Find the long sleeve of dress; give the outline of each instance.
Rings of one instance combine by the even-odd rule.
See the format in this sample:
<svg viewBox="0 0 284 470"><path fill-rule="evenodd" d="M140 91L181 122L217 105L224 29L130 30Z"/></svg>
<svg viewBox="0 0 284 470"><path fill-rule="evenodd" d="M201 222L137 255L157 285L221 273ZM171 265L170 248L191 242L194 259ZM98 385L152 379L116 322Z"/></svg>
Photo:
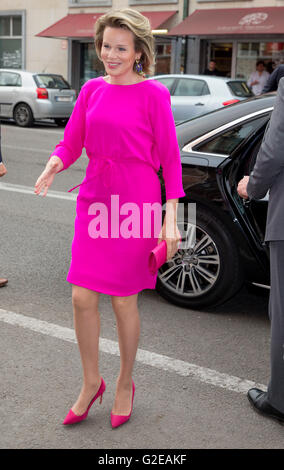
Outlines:
<svg viewBox="0 0 284 470"><path fill-rule="evenodd" d="M62 171L66 169L71 165L80 157L84 146L85 134L86 106L86 83L82 88L79 94L72 113L65 128L64 134L64 138L56 145L55 149L49 158L55 155L61 159L63 163Z"/></svg>
<svg viewBox="0 0 284 470"><path fill-rule="evenodd" d="M162 167L162 172L165 184L166 196L166 200L180 198L185 196L182 183L182 170L179 147L176 132L173 114L171 108L170 94L167 88L163 85L158 91L161 92L155 94L157 98L156 100L152 100L151 116L153 129L154 129L155 151Z"/></svg>

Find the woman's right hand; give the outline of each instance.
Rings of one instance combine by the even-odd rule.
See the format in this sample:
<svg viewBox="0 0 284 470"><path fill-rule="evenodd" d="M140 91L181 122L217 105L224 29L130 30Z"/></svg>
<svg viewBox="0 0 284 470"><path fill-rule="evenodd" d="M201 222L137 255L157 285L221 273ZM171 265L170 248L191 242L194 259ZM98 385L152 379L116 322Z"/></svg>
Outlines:
<svg viewBox="0 0 284 470"><path fill-rule="evenodd" d="M56 156L52 156L49 161L48 161L44 170L41 174L37 180L35 184L34 192L38 195L40 194L43 189L43 197L45 197L47 193L49 188L51 185L56 174L57 173L63 168L63 164L62 160L58 157Z"/></svg>
<svg viewBox="0 0 284 470"><path fill-rule="evenodd" d="M7 172L7 170L4 164L2 163L4 162L0 162L0 177L4 176Z"/></svg>

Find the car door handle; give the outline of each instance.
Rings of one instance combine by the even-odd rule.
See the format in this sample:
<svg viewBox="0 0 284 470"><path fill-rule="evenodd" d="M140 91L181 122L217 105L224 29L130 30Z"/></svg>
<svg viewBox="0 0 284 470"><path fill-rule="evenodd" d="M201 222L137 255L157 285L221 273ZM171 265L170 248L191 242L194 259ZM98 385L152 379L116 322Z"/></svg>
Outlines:
<svg viewBox="0 0 284 470"><path fill-rule="evenodd" d="M200 103L195 103L195 106L204 106L204 103L198 102Z"/></svg>

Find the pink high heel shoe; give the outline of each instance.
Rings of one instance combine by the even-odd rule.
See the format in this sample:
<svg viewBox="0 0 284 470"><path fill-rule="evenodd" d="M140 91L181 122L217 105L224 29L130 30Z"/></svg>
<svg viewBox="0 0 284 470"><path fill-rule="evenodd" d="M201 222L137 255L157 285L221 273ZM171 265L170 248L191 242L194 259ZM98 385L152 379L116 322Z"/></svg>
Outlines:
<svg viewBox="0 0 284 470"><path fill-rule="evenodd" d="M91 407L96 400L96 399L100 397L100 405L102 402L102 398L106 387L103 378L101 380L101 384L98 391L94 397L92 399L86 411L81 415L77 415L70 409L62 424L66 425L80 422L86 419L88 415L88 413Z"/></svg>
<svg viewBox="0 0 284 470"><path fill-rule="evenodd" d="M129 415L114 415L111 411L111 424L113 428L115 428L123 424L129 420L132 413L133 408L133 404L135 389L135 385L132 379L132 399L131 410Z"/></svg>

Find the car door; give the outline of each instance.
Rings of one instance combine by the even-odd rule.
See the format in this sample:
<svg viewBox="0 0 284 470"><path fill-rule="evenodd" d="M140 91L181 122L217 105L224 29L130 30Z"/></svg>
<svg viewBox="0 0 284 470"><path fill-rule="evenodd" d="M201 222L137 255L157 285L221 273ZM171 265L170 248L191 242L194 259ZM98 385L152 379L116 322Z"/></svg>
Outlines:
<svg viewBox="0 0 284 470"><path fill-rule="evenodd" d="M257 247L258 250L267 252L267 248L264 244L264 240L268 203L268 194L260 200L245 200L238 195L237 189L238 183L245 175L249 175L253 169L266 127L270 117L270 112L257 113L253 118L244 121L233 128L224 133L219 143L223 148L226 147L226 142L225 137L229 138L229 144L232 149L229 153L229 158L222 164L218 168L219 171L217 179L227 198L231 209L247 234L248 238L252 241L252 247Z"/></svg>
<svg viewBox="0 0 284 470"><path fill-rule="evenodd" d="M205 80L196 78L189 78L183 77L177 79L172 95L172 108L175 121L178 122L200 115L206 112L206 107L210 98L210 91Z"/></svg>
<svg viewBox="0 0 284 470"><path fill-rule="evenodd" d="M267 215L269 196L269 190L266 195L262 199L254 200L242 200L244 212L251 226L254 230L262 244L264 243ZM256 160L259 151L262 143L265 130L265 126L264 126L255 137L249 142L248 154L245 159L244 175L249 175L253 170Z"/></svg>
<svg viewBox="0 0 284 470"><path fill-rule="evenodd" d="M15 102L17 94L18 87L22 86L21 85L21 77L19 73L12 72L8 71L0 71L0 117L12 117L13 106Z"/></svg>

